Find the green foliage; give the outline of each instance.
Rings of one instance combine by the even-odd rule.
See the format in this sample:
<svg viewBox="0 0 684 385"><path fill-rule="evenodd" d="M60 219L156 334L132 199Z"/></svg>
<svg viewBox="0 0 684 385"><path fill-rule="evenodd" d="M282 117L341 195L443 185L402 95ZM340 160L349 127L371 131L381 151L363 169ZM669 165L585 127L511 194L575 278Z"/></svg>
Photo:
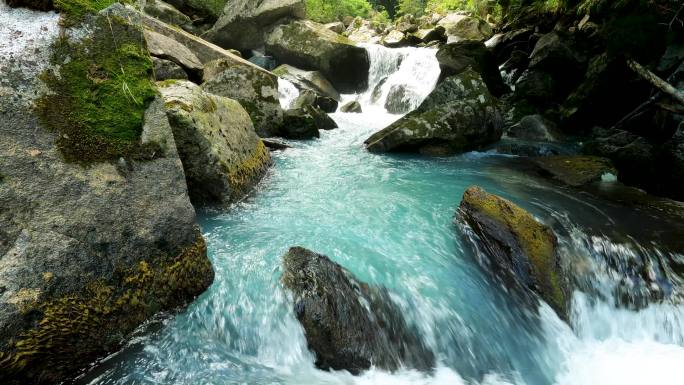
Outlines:
<svg viewBox="0 0 684 385"><path fill-rule="evenodd" d="M41 99L37 106L46 125L58 133L57 145L68 161L87 163L125 157L148 158L154 151L139 145L145 110L156 95L156 89L151 79L152 63L139 29L121 20L99 16L93 34L81 42L73 43L64 38L54 45L53 63L59 66L59 74L45 73L43 77L52 92Z"/></svg>
<svg viewBox="0 0 684 385"><path fill-rule="evenodd" d="M337 1L321 0L306 0L307 14L308 18L318 22L325 23L341 20L343 17L347 16L368 18L372 13L373 9L367 0L341 0Z"/></svg>
<svg viewBox="0 0 684 385"><path fill-rule="evenodd" d="M408 14L416 16L420 16L424 13L426 5L426 0L399 0L397 7L397 13L400 15L408 15Z"/></svg>

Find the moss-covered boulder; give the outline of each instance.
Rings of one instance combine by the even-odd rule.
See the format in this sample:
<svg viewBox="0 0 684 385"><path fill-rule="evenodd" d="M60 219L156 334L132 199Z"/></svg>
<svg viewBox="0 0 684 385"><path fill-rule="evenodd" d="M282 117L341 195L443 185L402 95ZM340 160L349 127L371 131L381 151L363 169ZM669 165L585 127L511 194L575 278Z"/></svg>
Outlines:
<svg viewBox="0 0 684 385"><path fill-rule="evenodd" d="M604 176L613 175L613 178L617 176L617 172L610 159L592 156L572 155L574 156L553 156L537 158L533 161L543 170L542 174L547 175L561 182L571 186L578 187L594 182L601 181Z"/></svg>
<svg viewBox="0 0 684 385"><path fill-rule="evenodd" d="M274 136L282 122L283 112L279 100L277 77L271 73L261 70L256 70L252 66L226 59L220 59L206 64L204 72L202 87L205 91L221 96L237 100L247 111L252 119L255 128L258 134L263 137Z"/></svg>
<svg viewBox="0 0 684 385"><path fill-rule="evenodd" d="M421 151L422 147L438 145L449 150L453 154L477 149L485 145L498 141L503 133L503 122L497 100L490 95L480 75L470 69L458 75L452 76L440 84L417 109L384 129L374 134L365 141L366 147L371 152L406 151Z"/></svg>
<svg viewBox="0 0 684 385"><path fill-rule="evenodd" d="M416 329L406 324L400 309L391 299L386 289L357 281L351 273L327 257L299 247L292 247L283 258L284 269L282 280L284 285L294 296L294 312L304 329L309 349L316 354L316 366L324 370L347 370L353 374L358 374L374 365L380 369L395 371L403 367L428 371L434 366L434 355L422 341Z"/></svg>
<svg viewBox="0 0 684 385"><path fill-rule="evenodd" d="M352 41L327 29L324 25L309 21L297 21L278 26L266 36L266 51L281 62L306 70L318 70L330 81L339 92L350 93L366 90L370 65L368 53L364 48L356 46Z"/></svg>
<svg viewBox="0 0 684 385"><path fill-rule="evenodd" d="M241 50L256 49L263 46L265 32L271 29L274 24L282 20L303 19L306 15L305 0L228 0L221 16L212 28L205 34L204 38L222 47Z"/></svg>
<svg viewBox="0 0 684 385"><path fill-rule="evenodd" d="M474 186L465 191L459 210L460 216L474 232L477 237L476 242L482 244L482 249L488 258L484 265L509 287L515 289L529 290L537 294L553 308L561 318L568 319L569 293L566 285L557 248L557 238L550 228L536 220L532 215L513 203L498 196L488 193L481 188Z"/></svg>
<svg viewBox="0 0 684 385"><path fill-rule="evenodd" d="M40 36L13 48L17 54L13 59L0 55L0 155L0 168L4 177L0 185L0 365L0 384L61 384L99 358L119 348L126 336L159 311L172 311L204 291L213 281L213 272L188 194L183 169L166 115L151 78L151 62L141 30L122 19L88 15L86 23L58 36L56 16L25 21L17 28L43 28Z"/></svg>
<svg viewBox="0 0 684 385"><path fill-rule="evenodd" d="M143 11L147 14L171 25L180 27L189 32L195 32L196 30L190 17L181 12L171 5L161 0L146 0L144 4Z"/></svg>
<svg viewBox="0 0 684 385"><path fill-rule="evenodd" d="M474 40L483 41L489 39L493 33L492 28L483 20L478 18L460 14L452 13L441 19L438 23L438 25L443 27L450 42L455 42L463 40Z"/></svg>
<svg viewBox="0 0 684 385"><path fill-rule="evenodd" d="M196 203L225 204L238 200L258 182L270 164L270 155L256 133L249 115L237 101L205 92L200 87L189 81L168 81L159 83L161 93L164 99L169 121L173 130L175 140L183 165L191 199Z"/></svg>

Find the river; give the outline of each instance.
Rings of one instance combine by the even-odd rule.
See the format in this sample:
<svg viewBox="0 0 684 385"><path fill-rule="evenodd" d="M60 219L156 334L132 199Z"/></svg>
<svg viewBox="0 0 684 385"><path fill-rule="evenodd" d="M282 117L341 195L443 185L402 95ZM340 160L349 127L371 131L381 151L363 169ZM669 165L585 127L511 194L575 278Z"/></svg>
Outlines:
<svg viewBox="0 0 684 385"><path fill-rule="evenodd" d="M638 212L554 185L511 166L511 156L475 152L447 158L431 158L414 155L373 155L364 150L363 141L371 134L400 117L385 112L384 101L393 85L405 85L410 92L406 102L415 108L436 84L440 72L432 50L412 48L394 50L368 45L371 58L370 90L362 95L344 95L345 100L359 99L365 112L358 114L331 113L340 128L322 133L320 140L292 142L293 149L274 153L275 165L253 194L227 211L202 210L200 222L217 275L213 286L179 315L162 315L141 328L124 349L101 362L79 380L81 384L166 384L170 385L247 384L427 384L604 385L681 384L684 361L684 306L662 301L628 309L615 306L614 289L622 277L605 262L607 254L624 259L654 254L657 258L682 258L659 243L677 243L676 231L659 221L658 215ZM359 376L316 370L301 327L292 312L292 300L280 285L281 256L295 244L327 255L364 281L387 286L409 322L416 325L437 357L437 368L429 374L404 369L393 374L373 369ZM472 244L469 231L454 218L464 190L474 184L514 201L554 228L560 239L561 253L584 271L594 294L575 293L570 325L562 322L546 304L525 307L478 266L479 251ZM380 89L373 98L373 89L387 77ZM282 98L297 96L291 88Z"/></svg>

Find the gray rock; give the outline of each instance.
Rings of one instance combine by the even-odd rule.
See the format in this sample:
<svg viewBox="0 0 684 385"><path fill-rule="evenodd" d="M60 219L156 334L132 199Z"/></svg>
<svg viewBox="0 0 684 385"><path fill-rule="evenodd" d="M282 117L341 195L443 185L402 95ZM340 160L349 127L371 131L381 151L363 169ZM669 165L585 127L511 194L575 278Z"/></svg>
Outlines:
<svg viewBox="0 0 684 385"><path fill-rule="evenodd" d="M50 39L35 39L33 48L14 60L0 57L0 148L0 168L3 176L0 185L0 325L0 382L10 385L62 383L99 358L119 348L127 335L159 311L172 311L204 291L213 281L213 272L188 194L182 166L161 98L153 99L146 110L140 136L141 145L156 149L150 158L83 164L66 162L58 145L60 137L37 115L34 102L48 90L37 75L48 69L56 70L42 55L50 56ZM119 44L129 44L142 52L145 43L139 30L121 20L111 20ZM90 17L85 30L89 31L83 44L110 44L111 30L102 28L107 21L100 17ZM69 31L64 36L80 36Z"/></svg>
<svg viewBox="0 0 684 385"><path fill-rule="evenodd" d="M154 57L152 58L154 69L154 74L155 80L159 81L171 79L188 79L188 76L184 69L174 62L169 60Z"/></svg>
<svg viewBox="0 0 684 385"><path fill-rule="evenodd" d="M311 139L320 137L319 129L316 124L314 117L309 114L305 108L299 108L301 109L290 110L286 111L283 118L283 122L278 133L281 136L288 139L303 140Z"/></svg>
<svg viewBox="0 0 684 385"><path fill-rule="evenodd" d="M406 34L400 31L396 30L392 30L389 34L386 35L382 40L383 45L390 47L400 47L406 45L407 41L406 40Z"/></svg>
<svg viewBox="0 0 684 385"><path fill-rule="evenodd" d="M333 22L331 23L325 24L325 27L330 30L336 33L341 34L346 30L344 23L340 22Z"/></svg>
<svg viewBox="0 0 684 385"><path fill-rule="evenodd" d="M389 90L385 105L386 110L390 113L395 114L400 114L409 112L411 108L411 105L408 99L408 95L411 91L404 85L393 85Z"/></svg>
<svg viewBox="0 0 684 385"><path fill-rule="evenodd" d="M437 26L433 28L420 29L412 35L421 41L421 42L425 43L429 43L435 41L446 41L446 29L442 26Z"/></svg>
<svg viewBox="0 0 684 385"><path fill-rule="evenodd" d="M446 35L450 38L450 42L457 42L463 40L471 40L484 41L490 38L493 33L492 29L484 20L456 13L453 13L448 15L439 21L438 25L445 28Z"/></svg>
<svg viewBox="0 0 684 385"><path fill-rule="evenodd" d="M149 30L144 30L144 35L147 42L147 46L150 52L153 56L172 61L199 77L201 77L204 66L199 60L195 54L184 45L170 38L156 32Z"/></svg>
<svg viewBox="0 0 684 385"><path fill-rule="evenodd" d="M528 69L521 74L515 85L515 94L516 98L520 98L527 99L534 102L547 103L553 100L557 94L557 87L556 82L552 76L544 71Z"/></svg>
<svg viewBox="0 0 684 385"><path fill-rule="evenodd" d="M205 34L204 38L222 47L242 50L260 48L264 42L264 32L270 29L268 27L284 19L300 19L305 17L305 0L231 0L226 3L223 13L212 29Z"/></svg>
<svg viewBox="0 0 684 385"><path fill-rule="evenodd" d="M437 59L439 62L443 77L454 75L459 73L470 67L479 73L487 85L490 93L498 98L511 90L504 83L495 59L481 41L465 40L455 43L447 44L441 47L437 53Z"/></svg>
<svg viewBox="0 0 684 385"><path fill-rule="evenodd" d="M183 165L190 195L193 202L205 204L227 204L239 200L260 180L270 163L270 157L264 145L256 134L249 115L237 101L205 92L198 86L188 81L158 83L164 100L168 117Z"/></svg>
<svg viewBox="0 0 684 385"><path fill-rule="evenodd" d="M339 108L339 111L345 113L362 113L362 108L359 102L355 101L351 101L343 105Z"/></svg>
<svg viewBox="0 0 684 385"><path fill-rule="evenodd" d="M161 0L146 0L143 10L145 13L162 21L169 24L178 26L188 31L193 31L194 27L191 18L181 12L171 5Z"/></svg>
<svg viewBox="0 0 684 385"><path fill-rule="evenodd" d="M393 303L386 289L368 285L355 279L351 273L324 256L299 247L293 247L283 258L284 269L282 280L285 287L292 292L295 300L294 312L304 329L309 349L316 353L316 367L325 370L347 370L353 374L358 374L374 365L381 369L394 371L404 367L427 371L434 367L434 355L425 345L416 329L406 324L400 308Z"/></svg>
<svg viewBox="0 0 684 385"><path fill-rule="evenodd" d="M472 70L468 70L443 83L414 111L382 130L374 134L365 141L366 147L370 152L407 151L421 151L422 146L439 144L449 148L452 154L476 149L499 140L502 134L503 122L497 101L489 93L479 75ZM453 98L454 95L463 95L463 98Z"/></svg>
<svg viewBox="0 0 684 385"><path fill-rule="evenodd" d="M274 136L282 122L282 116L283 112L278 99L278 92L277 77L271 73L260 70L256 70L252 67L230 60L220 59L206 64L204 74L204 82L201 86L204 90L217 95L237 100L247 111L252 119L255 128L259 136L267 137Z"/></svg>
<svg viewBox="0 0 684 385"><path fill-rule="evenodd" d="M284 64L273 70L274 74L295 84L298 88L311 90L320 95L331 98L337 101L340 101L340 94L326 78L318 71L305 71L286 64Z"/></svg>
<svg viewBox="0 0 684 385"><path fill-rule="evenodd" d="M309 21L296 21L291 23L277 27L266 37L266 51L280 61L307 70L318 70L328 79L339 92L350 93L366 90L370 66L368 54L364 48L358 47L350 40L327 29L323 25Z"/></svg>

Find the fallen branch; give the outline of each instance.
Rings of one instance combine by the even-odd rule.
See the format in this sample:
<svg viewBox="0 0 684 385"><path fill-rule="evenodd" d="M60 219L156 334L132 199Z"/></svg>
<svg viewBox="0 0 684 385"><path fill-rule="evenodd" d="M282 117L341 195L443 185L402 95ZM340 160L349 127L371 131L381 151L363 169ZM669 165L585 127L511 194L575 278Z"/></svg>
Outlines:
<svg viewBox="0 0 684 385"><path fill-rule="evenodd" d="M631 59L627 61L628 66L641 77L650 83L661 91L671 96L680 103L684 106L684 93L679 91L673 86L662 79L635 61Z"/></svg>

